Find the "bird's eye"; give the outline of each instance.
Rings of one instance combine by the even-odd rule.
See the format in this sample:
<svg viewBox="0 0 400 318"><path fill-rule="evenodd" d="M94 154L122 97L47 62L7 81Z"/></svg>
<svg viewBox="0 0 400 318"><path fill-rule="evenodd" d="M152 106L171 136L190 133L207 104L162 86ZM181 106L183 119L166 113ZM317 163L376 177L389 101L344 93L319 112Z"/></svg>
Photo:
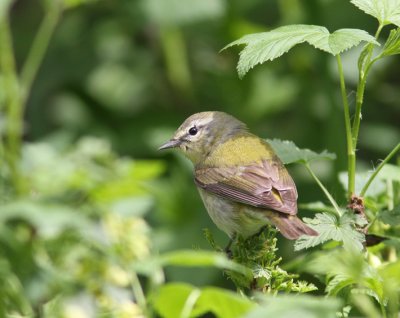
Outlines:
<svg viewBox="0 0 400 318"><path fill-rule="evenodd" d="M195 126L194 126L190 128L188 132L189 132L189 134L193 136L197 134L198 130Z"/></svg>

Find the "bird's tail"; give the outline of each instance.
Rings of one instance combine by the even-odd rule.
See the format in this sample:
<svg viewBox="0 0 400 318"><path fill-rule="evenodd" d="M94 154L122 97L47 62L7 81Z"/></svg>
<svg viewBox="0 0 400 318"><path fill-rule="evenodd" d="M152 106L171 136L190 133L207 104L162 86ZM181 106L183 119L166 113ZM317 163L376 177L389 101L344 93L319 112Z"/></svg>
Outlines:
<svg viewBox="0 0 400 318"><path fill-rule="evenodd" d="M320 234L302 222L297 216L293 215L285 215L280 213L274 215L270 217L271 222L275 225L285 238L292 240L297 240L301 235L317 236Z"/></svg>

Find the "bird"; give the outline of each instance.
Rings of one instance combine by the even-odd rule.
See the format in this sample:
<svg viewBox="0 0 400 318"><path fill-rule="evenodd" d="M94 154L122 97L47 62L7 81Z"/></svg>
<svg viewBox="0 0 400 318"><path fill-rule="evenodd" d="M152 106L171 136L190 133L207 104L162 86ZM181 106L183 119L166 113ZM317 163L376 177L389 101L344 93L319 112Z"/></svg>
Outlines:
<svg viewBox="0 0 400 318"><path fill-rule="evenodd" d="M175 132L172 138L159 147L159 151L177 147L194 165L194 182L197 187L205 207L210 217L217 227L229 236L230 242L227 248L238 235L247 238L260 232L268 224L275 226L284 237L290 240L297 240L301 235L318 236L317 232L301 221L297 216L297 201L298 195L295 183L285 167L268 142L251 133L245 124L231 115L218 111L207 111L194 114L187 118Z"/></svg>

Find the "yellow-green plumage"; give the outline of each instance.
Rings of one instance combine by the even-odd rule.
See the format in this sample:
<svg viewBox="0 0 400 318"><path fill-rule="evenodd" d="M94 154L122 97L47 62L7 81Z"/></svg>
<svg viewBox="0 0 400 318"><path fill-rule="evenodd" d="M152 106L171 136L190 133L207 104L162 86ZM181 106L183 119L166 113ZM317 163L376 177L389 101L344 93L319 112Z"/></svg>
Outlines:
<svg viewBox="0 0 400 318"><path fill-rule="evenodd" d="M244 163L259 162L263 159L269 159L275 156L271 147L261 139L249 133L245 132L234 136L232 138L221 144L216 145L215 148L205 160L202 164L214 166L239 166Z"/></svg>
<svg viewBox="0 0 400 318"><path fill-rule="evenodd" d="M286 169L267 142L249 132L244 124L230 115L220 112L204 112L195 114L188 118L178 129L171 140L164 144L160 149L179 147L188 158L193 162L195 170L195 182L208 212L214 223L231 237L238 233L245 237L258 232L262 226L268 223L275 225L286 238L295 239L302 235L318 235L315 231L304 224L297 216L297 191L294 183Z"/></svg>

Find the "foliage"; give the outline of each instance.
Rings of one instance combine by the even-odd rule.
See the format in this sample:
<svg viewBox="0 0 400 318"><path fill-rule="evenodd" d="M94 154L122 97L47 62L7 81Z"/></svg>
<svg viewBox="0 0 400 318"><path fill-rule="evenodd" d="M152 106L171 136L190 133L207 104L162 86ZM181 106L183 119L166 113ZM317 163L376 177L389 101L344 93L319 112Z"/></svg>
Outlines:
<svg viewBox="0 0 400 318"><path fill-rule="evenodd" d="M398 114L399 1L357 0L346 2L253 1L247 2L153 0L112 2L91 0L17 1L0 1L0 201L0 316L9 317L196 317L206 315L218 317L359 317L397 317L399 312L400 264L397 256L400 251L399 221L400 185ZM212 225L191 186L190 169L177 157L161 158L154 151L186 115L205 109L204 104L213 105L240 118L261 134L295 141L268 140L284 164L300 164L292 169L300 196L300 215L305 210L316 214L303 220L320 233L319 237L302 237L292 246L268 226L260 235L235 241L228 258L208 231L207 237L216 251L207 251L198 229ZM218 56L218 48L235 38L240 38L226 47L246 45L239 58L238 69L240 78L258 64L274 60L268 67L256 68L241 81L237 81L229 50ZM341 134L332 80L337 74L343 106L345 134ZM351 20L354 25L375 22L364 13L377 19L378 29L373 37L370 24L362 29L340 29ZM336 57L337 71L335 75L325 54L299 45L305 42ZM368 171L372 157L384 158L379 164ZM316 149L330 149L319 152L298 148L296 144ZM265 32L266 24L283 25ZM367 79L370 85L364 102ZM284 62L275 60L286 53ZM230 291L232 282L239 293ZM351 65L359 68L355 77Z"/></svg>
<svg viewBox="0 0 400 318"><path fill-rule="evenodd" d="M245 48L240 54L240 58L238 64L238 70L239 76L243 76L252 68L256 65L268 61L274 60L290 50L291 48L300 43L307 42L317 48L333 55L337 55L350 48L357 45L363 41L380 45L373 37L363 30L353 29L340 29L331 34L325 27L310 25L291 25L278 28L269 32L248 35L238 40L233 42L223 49L236 45L246 44Z"/></svg>
<svg viewBox="0 0 400 318"><path fill-rule="evenodd" d="M365 239L364 235L357 230L356 226L364 227L367 223L366 220L354 214L346 213L338 217L334 215L326 213L317 213L314 219L305 219L305 222L311 227L319 233L319 236L314 237L304 236L298 239L295 244L295 250L299 250L312 247L323 243L330 240L342 242L345 249L353 250L354 249L358 252L362 250Z"/></svg>
<svg viewBox="0 0 400 318"><path fill-rule="evenodd" d="M276 245L277 241L276 234L277 231L268 225L262 232L246 239L239 237L232 248L228 252L233 261L244 266L251 270L249 275L242 272L230 270L226 271L228 278L232 280L240 292L244 294L249 291L260 291L266 294L272 294L276 295L280 292L289 292L306 293L317 289L314 285L303 281L296 281L298 275L288 273L279 266L282 259L276 255L277 248ZM209 231L206 231L206 237L217 251L223 251L214 241Z"/></svg>
<svg viewBox="0 0 400 318"><path fill-rule="evenodd" d="M255 309L246 315L245 316L246 318L269 317L292 317L294 316L303 318L310 317L337 317L337 314L340 309L341 302L338 299L330 298L312 297L303 295L299 296L288 295L286 296L273 298L271 297L260 297L261 302L261 306Z"/></svg>
<svg viewBox="0 0 400 318"><path fill-rule="evenodd" d="M355 150L357 146L364 92L367 77L372 66L376 61L386 56L397 54L397 48L399 44L398 30L392 30L380 54L372 58L374 45L379 45L378 38L383 27L392 23L398 25L398 19L400 11L400 2L394 1L355 0L351 2L362 10L378 19L379 26L374 38L363 30L352 30L342 29L330 34L326 28L310 25L298 25L284 26L268 32L247 35L240 39L229 44L226 48L236 45L246 44L245 48L241 51L238 66L238 71L240 78L257 64L272 60L284 54L297 44L307 42L317 48L336 56L343 104L346 133L348 162L346 189L347 193L348 205L344 208L340 208L335 199L323 185L312 171L305 156L299 160L295 160L303 163L319 185L333 206L335 214L319 213L312 219L305 219L307 223L319 233L319 237L311 237L303 236L294 244L297 250L312 247L330 240L343 242L344 249L352 252L351 257L355 259L359 257L358 266L348 265L354 272L340 272L340 266L330 259L334 265L332 273L328 271L323 273L332 277L326 288L327 293L334 295L343 290L374 297L380 305L381 314L386 317L388 313L394 314L393 308L387 308L388 299L383 290L382 279L370 265L356 254L363 250L364 234L372 229L368 226L367 215L372 213L366 210L369 205L365 204L363 198L372 182L385 167L391 167L386 164L400 148L400 144L396 145L371 176L357 189L356 158ZM340 54L353 46L358 45L362 40L368 43L361 52L358 60L359 76L356 97L356 108L353 122L350 121L351 116ZM389 198L385 203L390 211L394 209L393 192L393 180L398 173L392 173L388 180L386 190L390 191ZM383 219L395 226L391 217L387 217L388 211L380 212L375 210L372 224L378 219ZM327 258L319 264L321 268L329 268ZM300 152L293 144L289 144L289 152ZM359 306L363 301L347 299ZM398 303L398 296L394 296L389 302ZM379 197L375 196L370 201L377 201ZM347 256L340 256L341 263ZM374 306L369 304L369 309Z"/></svg>
<svg viewBox="0 0 400 318"><path fill-rule="evenodd" d="M372 1L368 0L352 0L351 2L366 13L374 17L378 20L380 25L384 25L393 24L400 26L400 15L399 6L400 4L398 0L390 1L392 0L385 0L381 1L373 0Z"/></svg>
<svg viewBox="0 0 400 318"><path fill-rule="evenodd" d="M86 299L90 303L96 304L98 314L111 311L119 315L138 315L142 310L132 302L128 286L135 283L132 274L129 270L130 264L146 257L151 253L151 243L149 237L149 227L142 217L151 207L153 201L145 185L163 171L163 163L155 161L135 161L125 158L117 158L105 141L92 138L85 138L78 142L76 148L61 151L53 148L46 144L28 144L24 146L22 158L22 173L24 181L24 187L30 189L30 193L21 198L6 197L0 209L1 234L2 275L11 277L10 284L1 286L3 316L9 314L30 316L39 313L43 303L47 306L46 315L55 317L58 313L74 311L80 298Z"/></svg>
<svg viewBox="0 0 400 318"><path fill-rule="evenodd" d="M297 163L307 164L312 161L320 159L328 159L332 160L336 159L336 154L330 153L325 150L319 154L312 151L308 149L300 149L291 141L283 141L276 139L272 140L267 140L270 145L271 145L278 156L286 166L286 164Z"/></svg>
<svg viewBox="0 0 400 318"><path fill-rule="evenodd" d="M226 290L213 287L208 287L201 289L195 287L188 284L178 283L170 283L161 287L159 291L153 297L154 306L158 313L167 318L179 317L200 316L206 313L212 313L217 317L240 317L254 307L255 303L235 293L226 291Z"/></svg>

